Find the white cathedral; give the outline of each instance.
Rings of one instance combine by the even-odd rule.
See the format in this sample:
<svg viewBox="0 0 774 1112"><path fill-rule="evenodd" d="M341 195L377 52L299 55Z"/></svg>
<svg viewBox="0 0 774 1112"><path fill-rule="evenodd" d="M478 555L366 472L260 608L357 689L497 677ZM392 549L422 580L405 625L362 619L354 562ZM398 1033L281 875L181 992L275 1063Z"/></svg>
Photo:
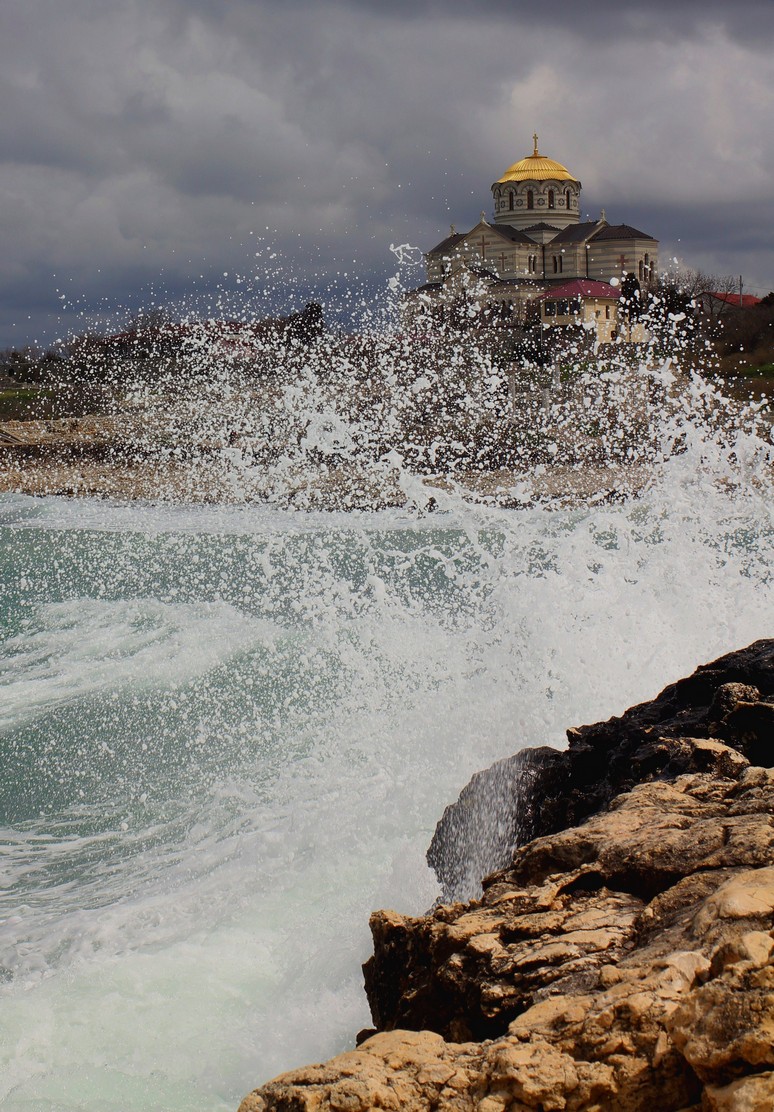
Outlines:
<svg viewBox="0 0 774 1112"><path fill-rule="evenodd" d="M426 254L427 282L408 295L406 308L413 319L445 312L464 300L517 325L538 311L544 324L594 323L600 341L617 338L617 307L622 279L631 274L645 291L655 283L658 271L658 241L627 224L609 225L603 211L598 221L581 222L581 184L564 165L539 153L537 135L533 135L533 153L511 165L493 185L494 219L488 222L483 211L478 225L460 234L453 225L448 236Z"/></svg>

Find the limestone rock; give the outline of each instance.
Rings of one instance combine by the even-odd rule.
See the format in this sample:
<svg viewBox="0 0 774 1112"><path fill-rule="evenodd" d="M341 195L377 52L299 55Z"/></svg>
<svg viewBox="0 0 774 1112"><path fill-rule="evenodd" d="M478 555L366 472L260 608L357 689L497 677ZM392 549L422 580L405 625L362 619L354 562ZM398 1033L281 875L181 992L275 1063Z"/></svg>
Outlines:
<svg viewBox="0 0 774 1112"><path fill-rule="evenodd" d="M442 1109L478 1112L766 1112L774 1107L774 769L751 766L743 753L774 749L774 735L766 734L774 659L774 642L760 642L719 668L709 667L632 712L622 731L642 778L571 827L538 837L512 851L507 866L485 878L480 899L445 904L418 918L382 910L371 917L375 953L365 967L366 988L378 1033L329 1062L286 1073L245 1098L239 1112L363 1112L374 1108L418 1112ZM582 739L594 748L594 737L613 738L611 724L601 724ZM616 777L611 776L597 798L604 799Z"/></svg>
<svg viewBox="0 0 774 1112"><path fill-rule="evenodd" d="M580 1110L603 1109L673 1112L704 1100L704 1109L764 1109L774 1071L774 848L774 772L747 767L736 780L703 773L641 785L614 801L611 810L559 835L536 840L516 852L512 866L488 878L481 901L439 907L430 916L415 918L380 911L372 917L375 951L365 974L378 1034L327 1064L289 1073L263 1087L242 1112L390 1109Z"/></svg>
<svg viewBox="0 0 774 1112"><path fill-rule="evenodd" d="M705 1090L705 1105L709 1112L770 1112L774 1107L774 1073L767 1072L746 1077L722 1087L707 1086Z"/></svg>
<svg viewBox="0 0 774 1112"><path fill-rule="evenodd" d="M746 762L764 766L774 765L774 639L763 640L697 669L691 676L667 687L659 696L605 722L568 730L569 749L564 753L546 747L528 749L477 774L443 814L428 851L428 861L441 883L444 900L467 899L478 894L477 881L489 872L507 866L513 847L540 835L559 831L606 807L615 796L641 782L695 772L714 772L721 776L735 776Z"/></svg>
<svg viewBox="0 0 774 1112"><path fill-rule="evenodd" d="M615 795L647 779L675 776L693 771L708 771L712 762L707 749L686 748L676 743L677 739L716 739L742 754L752 764L769 767L774 763L774 639L765 639L699 668L690 676L666 687L654 700L631 708L622 717L568 731L567 778L570 788L563 801L549 798L545 829L536 828L536 833L549 833L558 819L560 825L571 825L608 804Z"/></svg>

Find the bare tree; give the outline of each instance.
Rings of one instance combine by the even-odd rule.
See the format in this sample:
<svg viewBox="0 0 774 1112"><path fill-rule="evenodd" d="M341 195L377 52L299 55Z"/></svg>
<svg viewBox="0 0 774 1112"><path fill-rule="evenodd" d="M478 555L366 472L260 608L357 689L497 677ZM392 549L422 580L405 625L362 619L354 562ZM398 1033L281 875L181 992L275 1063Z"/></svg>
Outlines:
<svg viewBox="0 0 774 1112"><path fill-rule="evenodd" d="M666 298L687 307L693 301L696 305L706 295L715 293L724 294L732 294L737 287L737 281L730 275L716 275L678 264L658 277L657 291Z"/></svg>

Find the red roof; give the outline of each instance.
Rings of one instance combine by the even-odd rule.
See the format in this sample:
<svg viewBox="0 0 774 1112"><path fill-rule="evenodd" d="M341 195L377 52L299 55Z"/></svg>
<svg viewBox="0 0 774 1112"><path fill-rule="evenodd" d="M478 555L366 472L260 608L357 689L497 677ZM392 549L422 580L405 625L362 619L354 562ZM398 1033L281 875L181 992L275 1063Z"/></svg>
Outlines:
<svg viewBox="0 0 774 1112"><path fill-rule="evenodd" d="M733 293L708 291L708 296L733 306L744 308L750 308L760 304L761 298L746 294Z"/></svg>
<svg viewBox="0 0 774 1112"><path fill-rule="evenodd" d="M587 279L574 279L557 287L553 287L541 295L539 300L569 299L578 297L587 298L596 298L619 299L621 290L605 282Z"/></svg>

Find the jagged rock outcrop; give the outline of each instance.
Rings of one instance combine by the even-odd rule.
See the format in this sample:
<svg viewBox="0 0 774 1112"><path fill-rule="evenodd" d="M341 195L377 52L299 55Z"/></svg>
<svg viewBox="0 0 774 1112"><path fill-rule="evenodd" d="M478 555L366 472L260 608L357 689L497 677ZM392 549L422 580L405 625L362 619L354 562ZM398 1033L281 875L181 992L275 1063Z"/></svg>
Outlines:
<svg viewBox="0 0 774 1112"><path fill-rule="evenodd" d="M768 733L774 642L762 643L699 671L708 684L683 682L617 720L577 731L585 747L613 750L615 737L645 766L645 749L656 756L641 782L612 797L581 823L534 839L514 851L508 866L485 879L482 899L439 906L428 916L410 917L383 910L371 917L375 953L365 967L368 996L378 1033L327 1063L287 1073L246 1097L239 1112L303 1112L450 1109L483 1112L699 1112L767 1112L774 1107L774 769L751 765L749 756L774 764L774 733ZM586 796L567 783L568 809ZM728 679L729 663L742 677Z"/></svg>
<svg viewBox="0 0 774 1112"><path fill-rule="evenodd" d="M715 738L740 751L753 764L768 766L774 762L774 639L762 640L701 667L690 676L666 687L654 700L636 706L605 722L567 730L568 750L559 752L546 747L524 751L477 774L441 818L428 851L428 861L442 885L443 900L468 899L480 893L476 880L507 864L513 847L535 837L562 830L607 806L615 796L641 782L703 770L704 753L692 746L664 745L664 738ZM471 861L479 867L477 877L471 868Z"/></svg>

